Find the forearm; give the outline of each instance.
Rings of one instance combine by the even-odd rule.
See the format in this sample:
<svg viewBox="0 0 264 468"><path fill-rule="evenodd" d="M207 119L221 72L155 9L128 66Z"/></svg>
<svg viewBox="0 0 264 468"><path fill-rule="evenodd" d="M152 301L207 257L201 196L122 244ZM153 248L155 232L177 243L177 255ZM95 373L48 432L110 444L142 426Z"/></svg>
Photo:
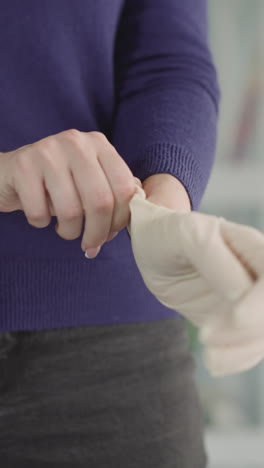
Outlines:
<svg viewBox="0 0 264 468"><path fill-rule="evenodd" d="M214 160L216 139L216 130L219 94L217 79L207 40L206 0L166 0L162 3L158 0L126 0L119 31L116 53L116 110L112 136L112 142L119 153L126 161L134 175L143 181L153 175L166 173L181 181L188 193L193 210L198 208L207 184Z"/></svg>

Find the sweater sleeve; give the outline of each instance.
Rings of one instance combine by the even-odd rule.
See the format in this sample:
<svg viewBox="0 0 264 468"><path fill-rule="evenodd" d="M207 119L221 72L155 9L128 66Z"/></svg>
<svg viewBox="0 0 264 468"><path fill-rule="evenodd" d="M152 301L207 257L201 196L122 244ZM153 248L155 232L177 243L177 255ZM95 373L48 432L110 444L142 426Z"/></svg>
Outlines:
<svg viewBox="0 0 264 468"><path fill-rule="evenodd" d="M207 184L214 161L219 94L218 82L208 42L207 0L125 0L116 39L115 62L116 104L112 137L112 142L121 156L125 159L133 174L143 181L151 175L158 173L169 173L180 180L188 191L193 211L198 208Z"/></svg>

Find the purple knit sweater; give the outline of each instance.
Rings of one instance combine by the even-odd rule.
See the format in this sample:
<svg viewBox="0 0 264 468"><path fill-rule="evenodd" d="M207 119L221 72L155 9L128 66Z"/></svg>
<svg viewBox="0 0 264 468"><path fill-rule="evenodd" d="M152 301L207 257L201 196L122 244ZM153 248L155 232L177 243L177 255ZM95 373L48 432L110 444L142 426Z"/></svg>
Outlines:
<svg viewBox="0 0 264 468"><path fill-rule="evenodd" d="M189 194L193 210L197 209L207 184L214 159L219 94L216 75L208 45L207 34L206 0L43 0L0 0L0 152L6 152L67 129L74 128L87 132L97 130L105 133L135 175L142 180L155 173L169 173L181 180ZM55 231L56 217L47 228L39 229L29 225L22 210L9 213L0 213L0 330L24 330L156 320L174 316L176 312L160 304L146 288L135 263L127 230L123 229L114 240L105 244L95 259L87 261L81 249L81 237L70 241L60 238Z"/></svg>

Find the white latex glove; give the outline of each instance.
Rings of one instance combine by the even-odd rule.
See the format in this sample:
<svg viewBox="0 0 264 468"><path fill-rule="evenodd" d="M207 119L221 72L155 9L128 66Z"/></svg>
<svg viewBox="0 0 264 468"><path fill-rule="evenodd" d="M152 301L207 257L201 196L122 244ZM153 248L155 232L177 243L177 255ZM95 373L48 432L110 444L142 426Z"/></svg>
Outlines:
<svg viewBox="0 0 264 468"><path fill-rule="evenodd" d="M147 287L162 304L179 312L200 329L200 339L205 347L205 364L211 374L216 376L227 375L243 371L255 366L264 356L264 235L256 229L228 221L224 218L208 215L198 212L179 212L152 203L147 200L144 190L138 187L137 192L130 202L131 219L128 228L131 237L132 247L136 263Z"/></svg>

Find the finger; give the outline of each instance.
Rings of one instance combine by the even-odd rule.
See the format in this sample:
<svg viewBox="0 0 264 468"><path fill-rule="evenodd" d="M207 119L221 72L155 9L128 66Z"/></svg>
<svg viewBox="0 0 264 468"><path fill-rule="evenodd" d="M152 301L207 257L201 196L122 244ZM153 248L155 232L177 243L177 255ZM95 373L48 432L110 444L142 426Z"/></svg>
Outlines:
<svg viewBox="0 0 264 468"><path fill-rule="evenodd" d="M118 231L114 232L110 232L108 238L107 237L107 242L108 242L114 239L119 233Z"/></svg>
<svg viewBox="0 0 264 468"><path fill-rule="evenodd" d="M205 350L204 355L204 361L206 366L214 376L220 376L229 375L247 370L251 368L262 360L264 356L264 348L263 339L261 340L257 340L255 343L248 346L220 347L210 347Z"/></svg>
<svg viewBox="0 0 264 468"><path fill-rule="evenodd" d="M220 226L223 221L217 217L205 215L206 214L192 212L190 215L183 218L186 224L180 227L184 230L186 253L190 260L196 267L199 272L205 277L208 283L213 289L224 297L232 302L236 301L245 295L251 287L253 283L252 278L237 257L226 243L221 235Z"/></svg>
<svg viewBox="0 0 264 468"><path fill-rule="evenodd" d="M45 188L46 192L46 196L48 204L50 214L52 215L50 216L56 216L56 213L54 208L49 194Z"/></svg>
<svg viewBox="0 0 264 468"><path fill-rule="evenodd" d="M141 212L140 208L138 211L137 207L138 208L141 206L142 200L146 200L146 194L143 188L136 184L135 189L135 193L129 202L129 207L130 213L128 223L126 227L129 235L131 239L131 216L132 211L136 213L140 213Z"/></svg>
<svg viewBox="0 0 264 468"><path fill-rule="evenodd" d="M45 178L45 185L49 195L55 214L57 217L58 223L56 227L56 231L59 236L67 240L72 240L78 238L82 232L83 218L84 214L81 202L70 171L66 168L60 168L60 170L50 171L47 174Z"/></svg>
<svg viewBox="0 0 264 468"><path fill-rule="evenodd" d="M223 237L232 250L244 263L252 274L259 276L264 273L264 234L260 231L252 227L235 223L225 220L221 224L220 229Z"/></svg>
<svg viewBox="0 0 264 468"><path fill-rule="evenodd" d="M78 188L79 193L85 213L85 225L81 247L84 252L89 248L99 247L105 242L106 242L111 230L111 225L114 202L114 198L110 187L109 186L108 181L96 159L91 158L89 161L80 159L76 163L73 169L73 175L75 183Z"/></svg>
<svg viewBox="0 0 264 468"><path fill-rule="evenodd" d="M134 177L134 181L137 186L142 187L142 183L140 179L136 177Z"/></svg>
<svg viewBox="0 0 264 468"><path fill-rule="evenodd" d="M114 197L113 213L112 215L111 230L118 231L124 228L129 223L130 213L129 202L133 196L136 190L136 188L141 186L139 179L134 178L131 171L125 162L117 152L113 146L109 144L109 146L99 148L98 156L98 160L110 187Z"/></svg>
<svg viewBox="0 0 264 468"><path fill-rule="evenodd" d="M51 218L47 201L45 188L43 179L37 172L33 172L32 168L30 168L30 177L29 174L29 170L25 168L25 172L21 167L19 180L15 182L16 186L16 190L23 210L26 216L29 223L33 226L37 228L42 228L46 227L50 224Z"/></svg>

